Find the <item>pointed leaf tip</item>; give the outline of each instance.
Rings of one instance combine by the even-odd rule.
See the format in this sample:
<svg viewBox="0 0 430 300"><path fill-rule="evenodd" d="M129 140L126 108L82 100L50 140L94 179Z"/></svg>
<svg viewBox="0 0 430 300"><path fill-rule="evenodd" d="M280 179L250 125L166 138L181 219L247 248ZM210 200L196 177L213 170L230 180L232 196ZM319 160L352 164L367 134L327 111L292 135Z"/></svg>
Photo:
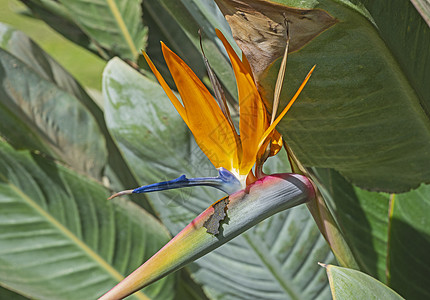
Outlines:
<svg viewBox="0 0 430 300"><path fill-rule="evenodd" d="M128 194L132 194L133 192L133 190L123 190L125 191L121 191L114 194L110 196L107 200L110 200L119 196L127 195Z"/></svg>
<svg viewBox="0 0 430 300"><path fill-rule="evenodd" d="M316 66L316 64L315 64L308 73L300 86L295 94L284 109L280 114L264 133L261 138L259 144L258 148L260 149L265 143L266 140L278 124L286 114L294 103L298 97L308 81L314 70Z"/></svg>
<svg viewBox="0 0 430 300"><path fill-rule="evenodd" d="M360 271L352 269L340 267L333 265L327 265L326 269L329 280L330 288L332 293L333 299L393 299L391 300L400 299L405 299L395 291L376 279Z"/></svg>

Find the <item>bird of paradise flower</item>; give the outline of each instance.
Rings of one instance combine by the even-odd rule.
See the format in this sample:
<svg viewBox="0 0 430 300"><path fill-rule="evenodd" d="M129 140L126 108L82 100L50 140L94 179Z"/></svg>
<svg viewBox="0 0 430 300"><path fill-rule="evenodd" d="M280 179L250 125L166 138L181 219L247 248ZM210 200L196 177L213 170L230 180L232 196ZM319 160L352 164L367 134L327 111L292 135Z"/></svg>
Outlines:
<svg viewBox="0 0 430 300"><path fill-rule="evenodd" d="M205 86L185 63L162 42L161 46L165 60L181 97L182 103L177 98L147 55L143 52L144 57L155 76L178 112L191 131L198 145L219 172L219 177L192 178L188 179L185 175L173 180L144 186L135 189L122 191L111 196L111 198L126 194L151 192L199 185L215 187L230 195L213 204L196 218L157 253L145 263L99 299L121 299L193 261L225 243L256 224L275 213L308 201L315 196L311 182L305 176L289 173L269 175L264 174L262 167L267 158L277 154L282 146L282 138L275 128L288 111L303 89L316 66L311 69L295 94L283 111L275 118L273 113L270 121L264 104L255 84L251 68L245 56L240 59L221 32L217 30L217 35L222 42L230 59L237 83L239 103L239 134L237 133L221 88L205 57L205 61L215 93L215 99ZM220 143L209 134L214 132L223 137L223 143ZM223 222L228 213L228 224Z"/></svg>

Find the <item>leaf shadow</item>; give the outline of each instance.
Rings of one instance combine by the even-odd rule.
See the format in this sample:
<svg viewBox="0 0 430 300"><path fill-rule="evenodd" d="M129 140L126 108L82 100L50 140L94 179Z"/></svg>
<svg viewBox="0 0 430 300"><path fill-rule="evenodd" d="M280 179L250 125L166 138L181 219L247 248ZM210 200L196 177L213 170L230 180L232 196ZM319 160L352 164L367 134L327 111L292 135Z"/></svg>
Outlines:
<svg viewBox="0 0 430 300"><path fill-rule="evenodd" d="M430 256L428 255L430 247L430 235L415 228L410 224L398 218L392 218L389 254L390 278L389 286L407 299L430 299L430 277L428 276L430 269Z"/></svg>
<svg viewBox="0 0 430 300"><path fill-rule="evenodd" d="M372 222L369 220L370 214L363 209L363 199L358 193L356 189L341 175L333 169L327 169L317 168L316 174L322 187L322 193L327 204L332 212L337 223L361 270L382 281L385 282L385 273L381 279L381 270L378 277L378 255L376 251L375 239L373 235L375 228L372 228ZM379 209L386 212L381 214L388 217L388 199L382 198L380 199L374 199L379 213Z"/></svg>

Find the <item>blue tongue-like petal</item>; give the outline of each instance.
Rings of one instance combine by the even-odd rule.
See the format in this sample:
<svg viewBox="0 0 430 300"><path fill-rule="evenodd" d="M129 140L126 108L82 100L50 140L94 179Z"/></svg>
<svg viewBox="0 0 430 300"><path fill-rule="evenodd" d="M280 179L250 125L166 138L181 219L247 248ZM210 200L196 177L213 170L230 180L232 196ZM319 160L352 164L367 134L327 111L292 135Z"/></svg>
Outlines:
<svg viewBox="0 0 430 300"><path fill-rule="evenodd" d="M208 186L216 188L230 195L242 188L240 183L238 179L230 172L223 168L219 168L219 176L215 177L188 178L184 175L172 180L152 184L139 187L135 189L122 191L112 195L109 199L122 195L134 193L143 193L174 189L186 187L197 186Z"/></svg>

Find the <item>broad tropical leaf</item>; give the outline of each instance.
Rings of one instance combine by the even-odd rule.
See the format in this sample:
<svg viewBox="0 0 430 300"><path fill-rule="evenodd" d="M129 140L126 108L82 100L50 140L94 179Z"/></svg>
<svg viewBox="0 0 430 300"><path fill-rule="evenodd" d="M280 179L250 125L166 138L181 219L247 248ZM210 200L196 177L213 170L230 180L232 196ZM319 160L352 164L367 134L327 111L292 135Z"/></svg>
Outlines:
<svg viewBox="0 0 430 300"><path fill-rule="evenodd" d="M388 239L388 216L389 198L387 194L378 193L365 191L353 186L349 183L337 172L327 169L317 169L316 174L319 179L319 186L320 190L324 196L329 207L332 208L338 225L353 252L361 270L385 283L387 282L386 278L387 256L386 252Z"/></svg>
<svg viewBox="0 0 430 300"><path fill-rule="evenodd" d="M122 1L116 0L104 0L95 2L91 2L82 0L68 0L59 2L66 8L71 19L96 43L108 52L109 56L119 55L120 57L129 59L136 60L139 54L140 49L145 48L147 36L147 31L142 22L141 0L126 0Z"/></svg>
<svg viewBox="0 0 430 300"><path fill-rule="evenodd" d="M390 209L389 245L390 249L388 267L389 265L389 276L388 281L390 286L407 298L413 299L430 297L430 279L427 275L430 268L430 258L425 250L430 248L430 221L428 217L430 214L430 185L422 185L417 189L410 192L391 196ZM408 241L413 241L413 248Z"/></svg>
<svg viewBox="0 0 430 300"><path fill-rule="evenodd" d="M330 283L333 299L348 300L375 299L373 300L384 299L397 300L404 299L394 291L375 279L368 275L359 271L330 265L324 265L327 271Z"/></svg>
<svg viewBox="0 0 430 300"><path fill-rule="evenodd" d="M106 149L98 149L94 154L92 151L82 152L79 156L79 161L76 161L74 157L64 156L70 150L68 147L60 154L60 158L66 163L76 170L81 171L80 163L87 159L91 159L96 154L97 160L91 169L89 174L99 179L101 175L101 169L104 169L103 175L107 175L110 180L113 187L122 188L126 185L137 183L125 164L119 151L112 139L106 127L103 113L100 108L91 98L74 78L25 34L5 24L0 24L0 47L12 54L24 65L36 73L40 78L50 82L56 86L56 88L68 94L65 98L69 99L60 98L56 99L56 103L60 101L67 101L71 107L76 106L78 111L83 115L91 114L94 118L98 126L101 135L85 139L89 147L93 144L101 143L100 147L102 147L102 141L106 140ZM26 135L26 139L18 138L17 142L21 143L21 147L32 150L37 150L48 154L54 151L52 145L44 145L37 142L38 135L29 135L25 131L21 134ZM89 126L93 126L94 121L91 117L87 117L89 121L85 122L81 117L73 120L79 124L80 131L92 131L89 129L81 130ZM10 113L15 121L10 123L8 126L14 126L13 124L19 123L20 114L17 112ZM11 143L12 133L17 132L18 126L12 131L5 130L4 134ZM28 116L27 122L36 122L37 114L32 114ZM43 135L45 130L49 132L49 127L40 129L39 135ZM108 154L107 161L103 159L104 154L99 154L107 150ZM4 98L4 103L6 107L13 104L7 102ZM29 100L33 105L37 105L37 101ZM27 82L27 85L32 85L34 82ZM70 129L64 128L65 133ZM36 140L35 145L31 140ZM56 118L54 113L52 119Z"/></svg>
<svg viewBox="0 0 430 300"><path fill-rule="evenodd" d="M396 61L409 81L426 113L430 116L430 86L427 84L428 80L428 66L430 63L430 52L425 50L430 48L430 3L419 0L392 2L388 0L380 1L360 0L370 14L377 26L378 32L392 53ZM403 12L399 15L398 16L398 12Z"/></svg>
<svg viewBox="0 0 430 300"><path fill-rule="evenodd" d="M403 192L417 187L423 182L430 182L430 169L427 164L430 159L430 129L429 114L430 88L428 84L430 29L410 2L404 1L395 4L391 1L368 1L370 14L360 5L355 5L348 1L288 1L252 1L216 0L232 28L233 35L250 60L262 93L269 103L273 100L273 89L286 41L284 20L289 21L291 46L281 104L285 106L312 65L317 64L315 73L300 98L280 125L279 129L302 163L307 166L334 168L360 187L372 190L395 192ZM404 17L397 18L399 10Z"/></svg>
<svg viewBox="0 0 430 300"><path fill-rule="evenodd" d="M386 284L408 299L428 298L430 294L430 281L427 275L430 265L430 261L425 249L430 248L430 226L428 217L430 213L430 185L422 185L416 190L402 194L391 194L369 192L353 186L349 183L338 173L329 170L317 169L317 175L320 179L320 186L323 193L334 213L337 222L357 260L362 270Z"/></svg>
<svg viewBox="0 0 430 300"><path fill-rule="evenodd" d="M192 280L188 271L184 269L178 272L181 273L177 277L177 287L174 299L177 300L189 299L190 300L209 300L209 299L202 289L202 287L193 280Z"/></svg>
<svg viewBox="0 0 430 300"><path fill-rule="evenodd" d="M99 108L75 79L59 64L31 39L22 32L6 24L0 23L0 47L12 54L28 67L37 73L42 78L53 83L66 92L72 95L80 102L95 116L98 123L104 120L103 116Z"/></svg>
<svg viewBox="0 0 430 300"><path fill-rule="evenodd" d="M0 63L3 74L0 89L0 134L17 149L27 149L40 151L73 166L75 170L88 174L95 178L100 178L102 170L106 163L107 154L105 141L94 118L80 102L72 95L53 83L50 79L36 71L26 63L3 49L0 49ZM6 27L6 32L11 33Z"/></svg>
<svg viewBox="0 0 430 300"><path fill-rule="evenodd" d="M26 298L26 297L12 291L2 287L0 287L0 299L4 299L21 300L26 300L30 298Z"/></svg>
<svg viewBox="0 0 430 300"><path fill-rule="evenodd" d="M169 235L162 225L154 218L137 206L124 200L111 202L106 201L107 191L97 183L87 178L82 177L62 166L29 151L16 151L2 140L0 146L0 242L2 246L0 252L0 284L33 298L48 299L93 299L105 292L132 270L154 253L169 239ZM135 299L173 299L174 277L167 278L135 295Z"/></svg>
<svg viewBox="0 0 430 300"><path fill-rule="evenodd" d="M270 299L318 298L325 299L329 298L329 291L322 272L318 270L317 261L332 262L333 257L305 207L301 206L281 213L261 223L235 239L200 259L190 268L194 279L202 285L211 298L222 299L257 299L266 298L270 290ZM190 133L159 85L143 76L118 59L113 59L108 64L104 72L103 91L106 101L105 107L107 124L128 162L143 184L175 178L184 173L190 176L208 175L216 171L190 137ZM202 188L193 188L180 191L174 190L148 194L149 199L163 222L173 234L177 233L209 205L223 195L215 191ZM284 164L284 169L277 171L288 171Z"/></svg>

